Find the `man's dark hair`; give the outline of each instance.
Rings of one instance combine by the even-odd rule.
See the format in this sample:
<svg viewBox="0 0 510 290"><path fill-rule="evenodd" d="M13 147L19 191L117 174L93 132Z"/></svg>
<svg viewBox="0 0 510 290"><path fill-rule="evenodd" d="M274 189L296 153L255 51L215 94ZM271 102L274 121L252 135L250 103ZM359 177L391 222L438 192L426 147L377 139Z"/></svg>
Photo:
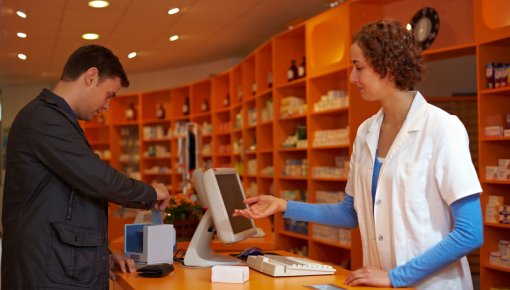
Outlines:
<svg viewBox="0 0 510 290"><path fill-rule="evenodd" d="M96 45L86 45L79 48L72 53L65 64L61 78L62 81L74 81L91 67L97 68L99 73L99 79L101 80L118 77L120 78L122 87L129 87L129 81L118 57L114 55L112 51L102 46Z"/></svg>

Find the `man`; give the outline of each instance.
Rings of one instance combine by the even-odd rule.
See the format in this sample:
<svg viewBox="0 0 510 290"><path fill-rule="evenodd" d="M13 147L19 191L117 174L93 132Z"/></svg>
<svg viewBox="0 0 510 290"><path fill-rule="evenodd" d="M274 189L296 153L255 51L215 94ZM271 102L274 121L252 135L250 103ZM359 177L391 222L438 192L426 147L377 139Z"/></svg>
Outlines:
<svg viewBox="0 0 510 290"><path fill-rule="evenodd" d="M108 289L109 255L107 233L107 203L112 202L126 207L163 210L168 205L169 193L161 183L153 187L125 176L111 167L94 154L79 125L77 120L90 120L96 115L108 109L110 101L122 87L127 87L129 82L118 58L109 49L96 45L88 45L79 48L70 56L65 66L60 80L51 91L46 89L19 112L11 127L7 147L3 213L3 226L2 289ZM134 270L132 262L120 256L110 256L111 260L121 269Z"/></svg>

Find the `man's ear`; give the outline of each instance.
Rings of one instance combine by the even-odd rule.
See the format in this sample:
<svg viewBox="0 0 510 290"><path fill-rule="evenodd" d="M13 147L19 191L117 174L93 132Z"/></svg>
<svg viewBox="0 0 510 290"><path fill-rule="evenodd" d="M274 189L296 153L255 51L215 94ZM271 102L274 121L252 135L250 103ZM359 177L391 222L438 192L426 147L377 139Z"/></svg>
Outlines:
<svg viewBox="0 0 510 290"><path fill-rule="evenodd" d="M97 84L97 83L99 80L99 73L97 68L96 67L92 67L88 69L83 75L86 87L87 86L91 86Z"/></svg>

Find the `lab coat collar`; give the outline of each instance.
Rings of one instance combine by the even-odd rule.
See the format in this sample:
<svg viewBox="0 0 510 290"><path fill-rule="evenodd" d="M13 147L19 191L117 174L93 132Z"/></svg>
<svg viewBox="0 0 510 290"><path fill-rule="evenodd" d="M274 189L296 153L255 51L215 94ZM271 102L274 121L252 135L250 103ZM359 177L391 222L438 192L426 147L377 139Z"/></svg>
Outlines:
<svg viewBox="0 0 510 290"><path fill-rule="evenodd" d="M410 132L422 130L424 119L420 117L424 112L424 107L427 102L419 91L413 91L415 96L402 127L394 141L385 159L386 162L392 157L398 148L407 138ZM368 132L365 139L369 148L373 164L374 158L377 148L380 130L384 115L382 107L374 116L374 120L369 127Z"/></svg>

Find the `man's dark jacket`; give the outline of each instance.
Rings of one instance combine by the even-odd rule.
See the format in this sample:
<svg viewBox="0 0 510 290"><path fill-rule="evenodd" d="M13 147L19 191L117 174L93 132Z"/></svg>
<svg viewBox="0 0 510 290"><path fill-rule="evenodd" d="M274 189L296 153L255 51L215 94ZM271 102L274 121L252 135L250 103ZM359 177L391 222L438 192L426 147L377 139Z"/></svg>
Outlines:
<svg viewBox="0 0 510 290"><path fill-rule="evenodd" d="M149 208L154 205L157 195L151 186L126 177L111 167L94 154L72 112L62 104L63 99L45 89L40 95L21 110L14 121L9 132L6 159L6 171L2 220L4 232L3 236L1 289L108 289L108 275L107 204L111 202L134 208Z"/></svg>

